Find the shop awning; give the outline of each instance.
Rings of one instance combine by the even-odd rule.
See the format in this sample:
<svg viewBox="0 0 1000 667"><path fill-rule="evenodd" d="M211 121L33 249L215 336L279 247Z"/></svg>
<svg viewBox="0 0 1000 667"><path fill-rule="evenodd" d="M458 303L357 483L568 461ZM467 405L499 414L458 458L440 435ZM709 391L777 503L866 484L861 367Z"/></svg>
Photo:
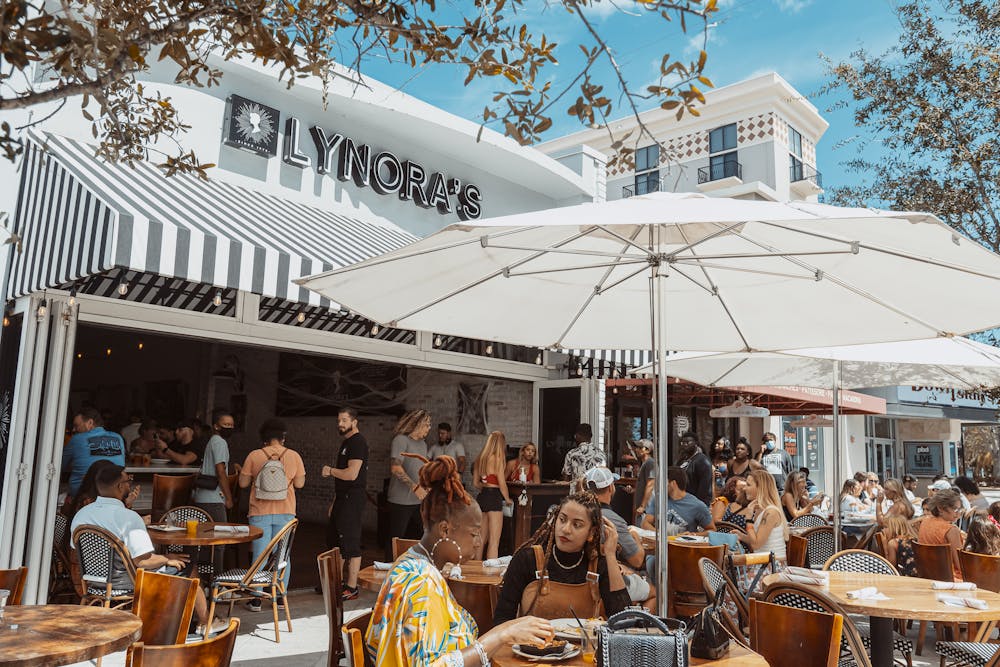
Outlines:
<svg viewBox="0 0 1000 667"><path fill-rule="evenodd" d="M406 245L417 237L378 217L362 220L214 179L206 180L182 174L167 177L151 163L139 163L131 167L101 161L88 144L47 133L31 135L24 158L14 229L22 240L23 251L16 256L9 294L14 297L67 284L84 277L117 267L318 305L330 304L320 295L291 283L297 278L352 264Z"/></svg>

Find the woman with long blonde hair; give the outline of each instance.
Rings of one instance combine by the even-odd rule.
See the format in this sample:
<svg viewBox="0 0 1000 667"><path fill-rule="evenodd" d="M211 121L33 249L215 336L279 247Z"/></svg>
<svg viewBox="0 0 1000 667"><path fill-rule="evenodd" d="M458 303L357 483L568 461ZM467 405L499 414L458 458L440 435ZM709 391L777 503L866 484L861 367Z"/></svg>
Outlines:
<svg viewBox="0 0 1000 667"><path fill-rule="evenodd" d="M897 516L904 518L908 521L912 519L915 513L913 506L906 496L902 483L896 479L887 479L883 486L883 496L892 503L888 509L883 512L883 504L882 499L877 499L875 504L876 514L876 519L879 524L884 524L884 517Z"/></svg>
<svg viewBox="0 0 1000 667"><path fill-rule="evenodd" d="M786 544L789 534L789 527L783 513L781 502L773 476L764 469L758 469L750 472L747 480L746 495L756 506L755 521L747 523L747 541L752 551L772 551L777 559L782 560L786 559Z"/></svg>
<svg viewBox="0 0 1000 667"><path fill-rule="evenodd" d="M505 472L506 481L511 482L520 481L523 472L526 483L541 483L541 478L538 464L537 447L533 442L526 442L520 449L517 458L511 460L507 462Z"/></svg>
<svg viewBox="0 0 1000 667"><path fill-rule="evenodd" d="M480 490L477 501L483 514L483 542L485 546L485 560L498 558L499 543L502 528L503 512L503 503L511 503L505 478L506 450L507 445L504 434L498 430L489 434L485 444L474 464L473 473L474 486Z"/></svg>

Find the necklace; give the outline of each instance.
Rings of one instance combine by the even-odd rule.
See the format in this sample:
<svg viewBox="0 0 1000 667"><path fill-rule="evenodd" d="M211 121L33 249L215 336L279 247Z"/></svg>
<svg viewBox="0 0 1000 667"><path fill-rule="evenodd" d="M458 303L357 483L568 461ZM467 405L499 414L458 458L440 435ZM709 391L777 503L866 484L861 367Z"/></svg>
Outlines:
<svg viewBox="0 0 1000 667"><path fill-rule="evenodd" d="M411 548L418 556L422 556L424 558L433 565L435 564L430 554L427 550L422 543L418 542ZM419 548L422 551L418 551Z"/></svg>
<svg viewBox="0 0 1000 667"><path fill-rule="evenodd" d="M582 561L585 553L581 550L580 556L576 563L572 565L568 566L563 564L558 558L557 553L557 549L553 548L552 552L552 556L554 560L558 566L565 570L570 570L574 569L579 566Z"/></svg>

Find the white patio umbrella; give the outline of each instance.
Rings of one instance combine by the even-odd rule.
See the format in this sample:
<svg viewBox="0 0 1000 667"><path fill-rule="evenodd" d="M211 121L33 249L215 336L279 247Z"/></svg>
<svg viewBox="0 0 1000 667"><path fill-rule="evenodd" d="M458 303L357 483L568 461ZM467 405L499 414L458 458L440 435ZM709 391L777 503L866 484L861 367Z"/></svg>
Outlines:
<svg viewBox="0 0 1000 667"><path fill-rule="evenodd" d="M932 215L845 208L801 202L781 203L706 197L698 194L658 193L611 202L586 204L452 225L407 247L352 266L302 279L300 283L381 324L518 344L567 348L650 349L650 328L659 365L665 361L667 350L746 351L922 339L978 331L1000 325L1000 311L992 306L1000 281L1000 257L953 231ZM658 452L665 461L668 449L665 374L659 374ZM794 326L765 313L769 301L798 309ZM666 493L658 493L658 515L667 516ZM658 531L661 558L666 556L666 531ZM666 567L663 561L658 584L666 591Z"/></svg>

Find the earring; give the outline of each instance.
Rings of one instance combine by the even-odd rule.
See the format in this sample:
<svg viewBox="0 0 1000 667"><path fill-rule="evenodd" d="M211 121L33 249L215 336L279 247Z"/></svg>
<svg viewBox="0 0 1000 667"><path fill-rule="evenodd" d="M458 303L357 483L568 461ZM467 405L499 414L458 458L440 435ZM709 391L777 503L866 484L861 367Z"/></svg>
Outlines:
<svg viewBox="0 0 1000 667"><path fill-rule="evenodd" d="M457 542L450 538L446 537L442 537L437 540L432 546L430 551L431 559L434 560L434 553L436 549L441 542L450 542L455 545L458 552L458 556L457 560L460 561L462 560L462 550L460 546Z"/></svg>

